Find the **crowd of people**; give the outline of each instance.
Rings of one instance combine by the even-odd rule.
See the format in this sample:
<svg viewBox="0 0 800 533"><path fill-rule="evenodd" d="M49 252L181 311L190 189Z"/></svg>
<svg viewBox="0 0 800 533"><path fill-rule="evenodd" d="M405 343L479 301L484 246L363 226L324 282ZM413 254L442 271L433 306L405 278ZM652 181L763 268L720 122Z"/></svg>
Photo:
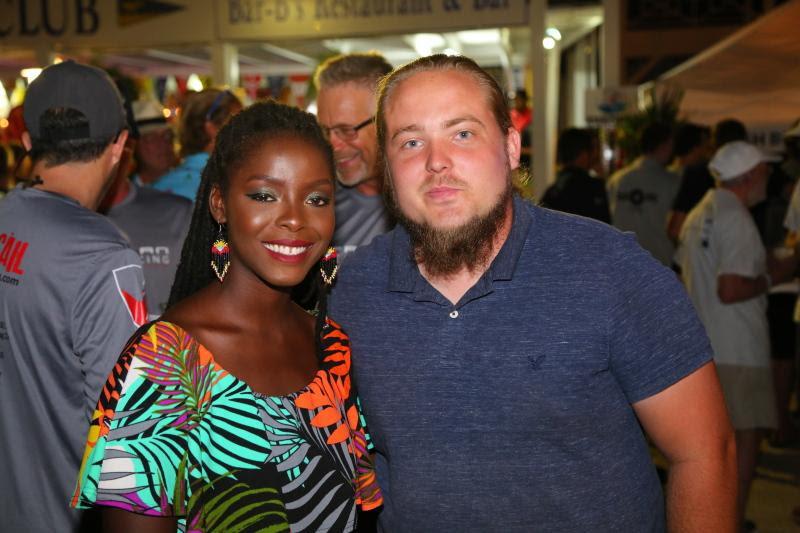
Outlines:
<svg viewBox="0 0 800 533"><path fill-rule="evenodd" d="M800 129L797 123L785 132L783 158L767 154L749 142L746 127L735 119L722 120L712 129L688 122L676 125L653 122L640 131L640 157L604 180L598 168L597 136L589 129L566 129L558 139L559 170L555 183L545 192L542 202L547 207L607 222L635 234L640 245L665 266L673 269L679 275L709 336L728 411L735 431L738 463L738 520L752 530L756 527L744 515L762 440L768 436L771 446L784 447L798 443L798 430L790 415L791 397L800 398L798 375L797 327L797 232L800 227L800 194L796 186L800 173L799 161Z"/></svg>
<svg viewBox="0 0 800 533"><path fill-rule="evenodd" d="M641 133L641 156L604 181L596 131L569 127L558 137L558 175L538 207L518 196L513 177L530 151L523 134L532 119L522 91L512 109L495 78L465 56L432 55L395 69L377 52L328 58L316 70L317 115L269 100L246 105L230 90L208 89L188 96L175 131L154 100L127 93L99 69L68 60L49 67L27 88L21 153L11 155L21 180L0 202L0 441L0 530L17 531L531 531L738 531L746 522L744 512L760 441L768 429L776 446L797 439L789 410L795 367L796 244L800 230L800 192L792 191L800 170L800 126L787 133L787 158L780 167L747 140L743 125L729 119L710 130L697 125L650 124ZM649 444L660 449L670 467L665 487L653 464Z"/></svg>

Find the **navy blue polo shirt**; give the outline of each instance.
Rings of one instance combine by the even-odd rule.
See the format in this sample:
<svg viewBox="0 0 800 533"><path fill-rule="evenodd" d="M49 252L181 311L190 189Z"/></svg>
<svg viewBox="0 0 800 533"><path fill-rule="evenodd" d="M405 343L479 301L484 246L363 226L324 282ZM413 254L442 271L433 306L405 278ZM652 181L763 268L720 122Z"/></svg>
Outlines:
<svg viewBox="0 0 800 533"><path fill-rule="evenodd" d="M332 296L330 314L350 333L354 375L376 450L377 472L386 503L380 522L385 531L664 531L664 505L660 485L631 404L660 392L710 361L713 351L677 277L640 248L633 237L596 221L534 207L515 197L513 225L508 238L487 272L454 306L423 278L412 259L408 234L400 226L349 257Z"/></svg>

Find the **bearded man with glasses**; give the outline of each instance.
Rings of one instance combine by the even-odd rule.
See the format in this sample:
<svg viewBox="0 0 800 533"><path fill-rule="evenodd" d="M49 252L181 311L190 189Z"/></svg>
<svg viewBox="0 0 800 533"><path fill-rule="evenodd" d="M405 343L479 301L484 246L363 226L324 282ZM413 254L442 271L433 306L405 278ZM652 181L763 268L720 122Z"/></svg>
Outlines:
<svg viewBox="0 0 800 533"><path fill-rule="evenodd" d="M317 90L318 121L333 148L338 182L336 193L336 227L333 241L340 259L360 246L367 244L376 236L390 230L393 224L385 208L382 197L383 173L378 164L376 133L374 122L376 103L376 89L379 79L390 72L393 67L378 53L357 53L332 57L319 65L313 79Z"/></svg>

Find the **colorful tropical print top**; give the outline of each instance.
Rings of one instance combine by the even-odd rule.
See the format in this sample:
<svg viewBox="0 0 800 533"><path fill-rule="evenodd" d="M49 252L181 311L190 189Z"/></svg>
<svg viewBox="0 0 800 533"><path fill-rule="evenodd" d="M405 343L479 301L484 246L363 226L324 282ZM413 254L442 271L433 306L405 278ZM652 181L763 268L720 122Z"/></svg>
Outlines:
<svg viewBox="0 0 800 533"><path fill-rule="evenodd" d="M351 380L349 340L338 324L328 319L322 333L322 361L313 381L300 391L284 396L261 396L217 364L212 354L176 324L160 321L145 325L132 337L106 382L94 415L72 505L76 507L108 506L146 515L179 517L179 531L350 531L356 527L356 505L367 511L382 504L369 452L371 444Z"/></svg>

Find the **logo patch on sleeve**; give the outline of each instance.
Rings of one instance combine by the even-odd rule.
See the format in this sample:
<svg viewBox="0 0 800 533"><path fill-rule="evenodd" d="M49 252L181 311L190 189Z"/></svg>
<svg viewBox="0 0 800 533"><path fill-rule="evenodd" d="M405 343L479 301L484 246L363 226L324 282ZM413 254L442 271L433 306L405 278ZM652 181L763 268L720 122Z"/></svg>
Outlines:
<svg viewBox="0 0 800 533"><path fill-rule="evenodd" d="M138 327L146 322L147 316L144 289L144 281L142 269L139 265L129 265L113 270L114 279L121 298L128 311L133 323Z"/></svg>

